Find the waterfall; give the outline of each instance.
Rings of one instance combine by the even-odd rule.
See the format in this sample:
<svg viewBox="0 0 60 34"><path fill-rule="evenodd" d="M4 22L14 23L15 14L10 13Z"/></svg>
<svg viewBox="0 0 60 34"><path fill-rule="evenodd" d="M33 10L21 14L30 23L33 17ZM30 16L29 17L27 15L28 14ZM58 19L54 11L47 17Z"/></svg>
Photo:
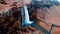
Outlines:
<svg viewBox="0 0 60 34"><path fill-rule="evenodd" d="M32 24L31 20L30 22L28 11L27 6L23 6L21 9L22 19L22 27L23 25L26 26L24 25Z"/></svg>
<svg viewBox="0 0 60 34"><path fill-rule="evenodd" d="M46 34L51 34L43 28L38 26L38 25L31 21L30 22L28 11L27 6L23 6L21 9L22 20L22 24L23 28L25 26L31 25L30 26L42 31L43 32Z"/></svg>

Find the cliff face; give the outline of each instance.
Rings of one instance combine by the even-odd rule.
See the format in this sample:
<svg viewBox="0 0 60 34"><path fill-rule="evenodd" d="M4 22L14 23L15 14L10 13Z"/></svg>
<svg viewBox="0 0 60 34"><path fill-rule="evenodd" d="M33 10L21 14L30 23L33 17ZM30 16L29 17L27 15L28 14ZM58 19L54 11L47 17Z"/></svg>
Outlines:
<svg viewBox="0 0 60 34"><path fill-rule="evenodd" d="M39 9L36 11L37 14L36 14L37 16L36 17L37 17L37 19L45 21L45 23L41 22L38 23L39 25L42 26L44 29L46 29L47 31L50 31L51 26L53 23L54 25L60 26L60 15L59 14L60 14L60 6L52 6L53 7L47 8L47 7L44 8L43 9ZM60 28L59 27L56 27L54 26L52 27L52 31L51 34L60 34L60 31L59 30L60 30ZM42 12L42 13L41 12ZM46 23L46 24L45 24ZM56 31L57 30L57 31Z"/></svg>
<svg viewBox="0 0 60 34"><path fill-rule="evenodd" d="M24 4L27 4L30 3L31 0L25 0L23 2L20 2L20 0L6 0L6 2L7 4L2 4L0 3L0 14L2 14L5 10L11 9L12 13L10 16L7 16L1 19L0 20L2 22L0 23L0 29L1 30L0 33L6 34L5 33L8 33L8 34L32 34L32 31L33 31L33 34L44 34L44 33L32 27L25 27L25 28L21 28L21 15L20 15L20 8L19 7L23 6ZM55 25L60 26L60 23L59 23L60 22L60 6L53 6L49 8L45 7L42 9L42 8L37 8L37 9L35 9L33 8L31 9L31 6L29 10L29 15L30 15L30 18L31 20L35 20L36 19L36 22L35 23L39 26L44 28L46 30L49 32L51 27L51 24L55 24ZM60 34L60 28L59 27L54 27L52 28L51 34ZM17 7L15 8L15 7ZM11 8L12 8L12 9ZM17 9L16 9L17 8ZM45 21L45 22L44 21ZM4 33L3 32L4 32Z"/></svg>
<svg viewBox="0 0 60 34"><path fill-rule="evenodd" d="M20 0L0 0L0 9L1 11L0 12L2 13L6 10L16 7L20 7L24 5L29 4L31 0L22 0L24 1Z"/></svg>

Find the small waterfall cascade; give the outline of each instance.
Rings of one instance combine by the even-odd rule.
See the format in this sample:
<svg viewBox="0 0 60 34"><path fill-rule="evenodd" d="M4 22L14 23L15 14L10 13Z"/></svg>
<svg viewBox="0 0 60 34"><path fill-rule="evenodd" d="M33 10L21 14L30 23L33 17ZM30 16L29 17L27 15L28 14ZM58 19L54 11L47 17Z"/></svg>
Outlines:
<svg viewBox="0 0 60 34"><path fill-rule="evenodd" d="M27 6L23 6L21 9L22 19L22 26L28 26L26 25L31 24L34 23L30 21L28 11Z"/></svg>
<svg viewBox="0 0 60 34"><path fill-rule="evenodd" d="M27 6L23 6L21 9L22 21L22 27L24 27L28 26L29 27L30 26L35 28L45 33L46 34L51 34L43 28L38 26L35 22L34 24L34 21L30 21L28 11Z"/></svg>

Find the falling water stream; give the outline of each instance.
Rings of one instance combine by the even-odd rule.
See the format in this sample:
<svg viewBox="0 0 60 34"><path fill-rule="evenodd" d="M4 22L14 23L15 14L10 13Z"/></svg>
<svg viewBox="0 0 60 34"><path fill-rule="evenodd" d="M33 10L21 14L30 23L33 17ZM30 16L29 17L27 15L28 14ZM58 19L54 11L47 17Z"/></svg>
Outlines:
<svg viewBox="0 0 60 34"><path fill-rule="evenodd" d="M28 11L26 6L24 6L21 8L22 18L22 26L28 26L26 25L31 24L34 23L29 20L29 16Z"/></svg>
<svg viewBox="0 0 60 34"><path fill-rule="evenodd" d="M46 34L51 34L43 28L38 26L38 25L33 22L35 21L30 21L28 11L27 6L23 6L21 9L22 21L22 27L29 26L30 24L30 26L35 28L45 33Z"/></svg>

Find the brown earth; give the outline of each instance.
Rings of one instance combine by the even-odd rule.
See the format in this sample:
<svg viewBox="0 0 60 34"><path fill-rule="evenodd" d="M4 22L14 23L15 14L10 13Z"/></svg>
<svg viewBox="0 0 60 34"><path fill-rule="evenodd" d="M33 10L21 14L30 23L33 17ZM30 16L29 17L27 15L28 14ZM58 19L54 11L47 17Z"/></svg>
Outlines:
<svg viewBox="0 0 60 34"><path fill-rule="evenodd" d="M53 6L51 8L43 8L43 10L42 9L36 9L36 11L32 13L32 15L31 15L32 17L34 16L34 17L36 17L38 20L36 21L37 25L41 26L42 27L49 32L51 27L51 24L55 24L55 25L60 26L60 6ZM0 11L0 13L3 13L4 12L4 10L10 9L16 6L13 6L14 2L17 2L17 7L20 7L24 5L27 4L27 1L29 4L30 0L29 1L28 0L25 0L22 2L19 1L19 0L16 1L16 0L14 0L12 1L12 0L6 0L6 1L8 4L6 5L5 4L0 4L0 10L2 10L2 11ZM14 22L13 22L15 25L11 27L17 26L19 28L20 31L15 31L18 32L18 34L32 34L32 31L31 30L33 30L33 34L45 34L44 33L36 29L31 27L30 29L28 27L27 28L20 28L19 24L20 25L20 21L18 20ZM60 28L59 27L54 27L52 28L51 34L60 34ZM5 19L7 19L10 20L11 23L13 20L12 18L14 18L13 16L12 18L10 17L9 19L5 17ZM41 20L45 20L45 23L42 22ZM4 21L4 19L3 20L1 18L2 22L1 23ZM0 26L3 26L4 24L2 25L2 24ZM7 25L10 23L8 22ZM13 32L12 34L14 34ZM11 32L11 31L8 31ZM44 14L44 13L46 13ZM32 16L32 15L34 15ZM45 23L47 23L45 24ZM13 29L13 30L15 30ZM2 11L3 11L3 12ZM11 16L12 16L12 15ZM31 17L30 17L31 18ZM12 19L12 20L11 19ZM1 32L0 33L1 33Z"/></svg>

